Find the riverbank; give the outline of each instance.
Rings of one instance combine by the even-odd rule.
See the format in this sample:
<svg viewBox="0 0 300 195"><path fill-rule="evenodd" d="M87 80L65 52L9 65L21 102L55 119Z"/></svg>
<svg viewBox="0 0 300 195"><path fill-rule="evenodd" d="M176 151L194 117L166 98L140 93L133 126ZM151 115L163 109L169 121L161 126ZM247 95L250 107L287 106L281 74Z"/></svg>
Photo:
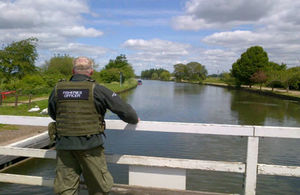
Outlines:
<svg viewBox="0 0 300 195"><path fill-rule="evenodd" d="M48 115L43 114L39 113L44 109L48 107L48 96L44 97L40 97L32 99L31 103L30 108L28 106L28 104L22 104L17 106L19 107L15 107L13 103L13 105L7 105L3 104L0 108L0 115L8 115L27 116L42 116L47 117ZM134 78L130 80L125 82L120 86L120 84L116 82L105 84L100 84L119 94L133 89L137 87L137 82ZM40 107L40 111L36 112L28 112L29 109L32 108L36 106Z"/></svg>
<svg viewBox="0 0 300 195"><path fill-rule="evenodd" d="M289 100L300 101L300 91L290 90L287 93L285 89L282 89L274 88L272 92L272 88L266 87L262 87L261 90L259 86L252 86L250 89L249 86L242 86L238 88L234 86L229 85L225 83L218 82L205 82L204 80L203 84L206 85L208 85L220 87L226 87L226 88L242 90L246 91L260 94L279 98Z"/></svg>

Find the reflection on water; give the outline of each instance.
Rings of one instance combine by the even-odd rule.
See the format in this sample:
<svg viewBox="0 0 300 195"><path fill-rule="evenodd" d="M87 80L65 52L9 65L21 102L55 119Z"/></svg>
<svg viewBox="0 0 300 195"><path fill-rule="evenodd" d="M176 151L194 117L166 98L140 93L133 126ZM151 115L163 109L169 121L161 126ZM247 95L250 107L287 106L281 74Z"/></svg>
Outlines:
<svg viewBox="0 0 300 195"><path fill-rule="evenodd" d="M231 109L236 112L239 120L239 124L248 125L255 125L278 126L290 126L299 127L300 121L300 114L299 116L300 107L299 103L292 101L287 100L283 100L266 96L259 95L255 93L242 92L235 90L230 90L232 95L231 104Z"/></svg>
<svg viewBox="0 0 300 195"><path fill-rule="evenodd" d="M253 125L292 126L300 127L299 104L291 101L287 101L270 97L247 92L218 87L168 82L152 81L143 81L143 85L139 86L134 90L125 93L120 96L136 109L141 120L154 121L169 121L186 122L232 124ZM168 133L121 131L110 130L106 132L105 147L107 153L140 155L209 160L234 161L245 161L246 154L247 138L243 137L202 135ZM243 193L243 174L187 170L187 189L228 193ZM290 165L300 166L300 140L284 139L260 138L259 163ZM268 176L258 176L257 194L300 194L300 178ZM54 178L54 165L40 160L34 160L41 168L36 169L31 166L32 163L25 163L20 169L21 174L30 170L32 175L47 175ZM0 184L0 194L14 194L17 188L25 192L35 191L39 194L49 194L49 189L27 186ZM108 165L117 183L128 183L128 165ZM118 119L109 111L106 116L107 119Z"/></svg>

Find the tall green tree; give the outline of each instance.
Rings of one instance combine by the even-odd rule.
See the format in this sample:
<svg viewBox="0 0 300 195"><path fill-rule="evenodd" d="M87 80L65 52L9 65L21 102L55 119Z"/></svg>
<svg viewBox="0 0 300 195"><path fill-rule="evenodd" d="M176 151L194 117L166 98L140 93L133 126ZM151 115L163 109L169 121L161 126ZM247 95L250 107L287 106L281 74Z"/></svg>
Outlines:
<svg viewBox="0 0 300 195"><path fill-rule="evenodd" d="M153 69L153 68L151 69L142 71L141 74L141 78L146 79L162 80L166 81L170 80L171 75L169 71L162 68L158 69ZM155 72L155 76L154 74Z"/></svg>
<svg viewBox="0 0 300 195"><path fill-rule="evenodd" d="M177 81L187 80L192 81L197 81L201 82L202 81L206 78L207 74L207 70L206 70L205 66L204 66L197 62L191 62L187 64L178 64L174 65L174 75Z"/></svg>
<svg viewBox="0 0 300 195"><path fill-rule="evenodd" d="M148 69L150 70L145 70L141 72L141 78L146 79L151 79L151 77L153 73L155 70L156 69Z"/></svg>
<svg viewBox="0 0 300 195"><path fill-rule="evenodd" d="M269 64L270 65L265 68L266 71L271 70L280 70L278 71L282 70L286 70L287 69L287 65L283 63L280 65L277 63L270 61Z"/></svg>
<svg viewBox="0 0 300 195"><path fill-rule="evenodd" d="M13 42L0 50L0 71L7 81L11 79L20 79L26 75L24 74L30 74L36 71L35 62L38 56L38 54L36 48L36 44L38 40L35 38L28 38L30 39L20 40L22 41Z"/></svg>
<svg viewBox="0 0 300 195"><path fill-rule="evenodd" d="M286 70L288 73L288 78L289 76L288 80L289 88L294 89L299 89L300 87L300 68L299 66L297 67L293 67Z"/></svg>
<svg viewBox="0 0 300 195"><path fill-rule="evenodd" d="M266 82L267 86L271 87L273 92L275 87L283 87L283 83L281 83L280 75L283 73L280 73L286 71L287 67L287 65L283 63L280 65L277 63L271 61L270 60L269 65L265 70L266 70L265 72L267 76L267 80Z"/></svg>
<svg viewBox="0 0 300 195"><path fill-rule="evenodd" d="M290 84L291 80L290 79L292 78L294 73L293 72L288 70L283 70L285 71L278 71L277 75L279 80L282 84L286 90L286 92L289 92L289 87L291 83Z"/></svg>
<svg viewBox="0 0 300 195"><path fill-rule="evenodd" d="M248 48L247 51L242 54L240 59L237 60L232 66L232 74L236 79L238 85L244 84L249 85L251 86L253 83L250 78L255 73L261 70L265 70L268 69L269 61L267 52L265 52L263 48L259 46L255 46Z"/></svg>
<svg viewBox="0 0 300 195"><path fill-rule="evenodd" d="M283 64L280 66L284 65L284 68L270 71L267 72L268 76L267 83L268 86L272 87L272 91L274 88L275 87L281 87L285 88L287 92L288 92L290 88L293 89L299 89L300 87L300 67L294 67L287 69L285 64Z"/></svg>
<svg viewBox="0 0 300 195"><path fill-rule="evenodd" d="M160 75L160 80L167 81L169 81L171 76L170 72L168 71L163 71Z"/></svg>
<svg viewBox="0 0 300 195"><path fill-rule="evenodd" d="M266 81L267 86L272 88L272 91L274 91L274 88L277 87L281 87L283 86L280 80L279 76L280 70L269 70L267 73L267 83ZM286 70L281 70L284 71Z"/></svg>
<svg viewBox="0 0 300 195"><path fill-rule="evenodd" d="M119 54L121 55L117 56L115 60L110 59L108 64L105 67L105 69L118 68L123 68L130 65L128 62L128 61L125 55L123 54Z"/></svg>
<svg viewBox="0 0 300 195"><path fill-rule="evenodd" d="M159 76L157 72L154 72L151 77L152 80L158 80L159 78Z"/></svg>
<svg viewBox="0 0 300 195"><path fill-rule="evenodd" d="M180 64L182 63L174 65L174 75L177 81L179 81L186 80L187 78L188 73L187 66L184 64Z"/></svg>
<svg viewBox="0 0 300 195"><path fill-rule="evenodd" d="M68 55L58 55L60 54L53 56L50 60L45 62L45 66L46 72L55 74L59 74L63 75L67 77L71 76L72 73L73 63L74 58Z"/></svg>
<svg viewBox="0 0 300 195"><path fill-rule="evenodd" d="M187 67L188 76L189 80L194 81L201 81L205 79L207 75L207 71L205 67L199 63L197 62L191 62L186 65Z"/></svg>
<svg viewBox="0 0 300 195"><path fill-rule="evenodd" d="M122 55L117 56L115 60L113 60L111 59L104 69L100 71L99 76L100 74L100 80L107 83L116 81L117 82L121 81L120 80L120 73L122 76L122 82L130 78L132 78L135 76L134 71L131 65L129 64L125 55L121 54ZM110 76L109 75L109 74L114 74Z"/></svg>
<svg viewBox="0 0 300 195"><path fill-rule="evenodd" d="M99 74L99 78L95 78L98 79L102 82L106 83L115 82L119 82L120 80L120 70L116 68L112 68L108 69L103 69Z"/></svg>

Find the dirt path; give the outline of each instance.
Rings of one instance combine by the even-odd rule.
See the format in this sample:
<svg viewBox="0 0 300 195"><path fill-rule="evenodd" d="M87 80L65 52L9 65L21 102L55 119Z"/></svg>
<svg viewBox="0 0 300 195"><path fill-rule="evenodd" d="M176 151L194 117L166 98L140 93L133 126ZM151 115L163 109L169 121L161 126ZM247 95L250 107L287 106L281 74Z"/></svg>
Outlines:
<svg viewBox="0 0 300 195"><path fill-rule="evenodd" d="M47 100L49 98L47 97L37 97L39 98L34 98L33 97L32 102L36 101Z"/></svg>
<svg viewBox="0 0 300 195"><path fill-rule="evenodd" d="M0 145L2 146L10 144L24 139L44 132L47 131L47 127L41 126L33 126L15 125L9 125L9 126L1 128L0 131ZM15 130L8 130L12 128Z"/></svg>
<svg viewBox="0 0 300 195"><path fill-rule="evenodd" d="M34 98L30 101L33 102L39 101L43 100L47 100L49 98L47 97L37 97L39 98ZM5 106L13 106L16 104L14 103L5 103L5 102L4 100L2 105ZM28 103L28 100L24 101L21 101L17 104L20 105L26 103L24 102Z"/></svg>

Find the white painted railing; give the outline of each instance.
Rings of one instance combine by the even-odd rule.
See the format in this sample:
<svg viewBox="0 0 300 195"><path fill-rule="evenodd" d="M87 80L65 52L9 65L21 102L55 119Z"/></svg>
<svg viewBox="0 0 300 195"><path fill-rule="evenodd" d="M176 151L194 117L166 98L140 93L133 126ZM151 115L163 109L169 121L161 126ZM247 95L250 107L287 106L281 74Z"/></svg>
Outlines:
<svg viewBox="0 0 300 195"><path fill-rule="evenodd" d="M258 155L259 137L287 138L300 139L300 128L280 127L247 126L235 125L210 124L190 123L166 122L142 121L135 125L130 125L118 120L107 120L107 129L121 130L140 131L170 132L183 133L220 135L243 136L248 136L247 157L246 162L235 162L213 161L185 159L166 158L142 156L124 155L107 155L107 159L108 163L125 164L129 165L129 185L141 185L145 186L146 183L152 187L159 187L185 189L186 170L191 169L217 171L243 173L246 175L245 184L245 194L250 195L255 194L257 174L289 176L300 177L300 167L294 166L271 165L263 164L258 164ZM8 146L4 147L0 147L0 155L22 156L29 157L55 159L56 151L52 150L48 150L25 148ZM33 185L52 186L54 180L35 176L24 176L0 173L0 182L7 182ZM38 117L28 117L0 116L0 123L9 124L36 125L45 126L52 120L48 118ZM148 181L145 181L145 178L153 178Z"/></svg>

